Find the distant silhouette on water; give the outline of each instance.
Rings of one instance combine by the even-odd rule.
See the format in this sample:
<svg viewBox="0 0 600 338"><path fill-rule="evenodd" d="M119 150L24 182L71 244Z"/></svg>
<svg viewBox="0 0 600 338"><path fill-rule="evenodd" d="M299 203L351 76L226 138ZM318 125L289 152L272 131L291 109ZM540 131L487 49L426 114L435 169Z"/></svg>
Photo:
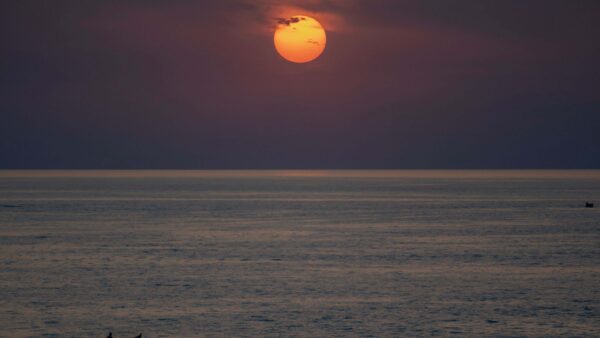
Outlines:
<svg viewBox="0 0 600 338"><path fill-rule="evenodd" d="M106 338L114 338L111 331L110 333L109 331L109 333ZM135 338L142 338L142 333L140 333L140 334L134 337Z"/></svg>
<svg viewBox="0 0 600 338"><path fill-rule="evenodd" d="M594 203L586 202L585 205L586 208L592 208L594 207Z"/></svg>

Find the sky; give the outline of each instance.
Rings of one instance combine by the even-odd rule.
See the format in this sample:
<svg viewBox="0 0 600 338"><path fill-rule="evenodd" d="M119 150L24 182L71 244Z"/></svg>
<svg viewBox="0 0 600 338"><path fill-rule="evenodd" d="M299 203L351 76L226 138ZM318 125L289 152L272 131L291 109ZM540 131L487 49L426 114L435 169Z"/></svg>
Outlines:
<svg viewBox="0 0 600 338"><path fill-rule="evenodd" d="M25 0L0 2L0 169L42 169L289 169L330 168L375 169L462 168L600 168L600 0L411 0L308 0L304 1L238 0L128 0ZM316 61L297 65L280 58L273 45L273 36L278 20L300 14L315 18L327 29L327 48Z"/></svg>

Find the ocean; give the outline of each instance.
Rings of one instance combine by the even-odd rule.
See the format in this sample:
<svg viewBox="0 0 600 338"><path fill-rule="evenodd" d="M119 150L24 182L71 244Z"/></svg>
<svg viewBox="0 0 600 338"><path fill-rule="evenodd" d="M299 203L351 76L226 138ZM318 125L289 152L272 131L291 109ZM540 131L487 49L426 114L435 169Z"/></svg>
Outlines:
<svg viewBox="0 0 600 338"><path fill-rule="evenodd" d="M276 337L531 336L600 336L600 171L426 171L289 170L285 171L0 171L0 337L105 337L111 330L115 338L134 336L142 332L144 337ZM596 208L585 208L585 201L596 202Z"/></svg>

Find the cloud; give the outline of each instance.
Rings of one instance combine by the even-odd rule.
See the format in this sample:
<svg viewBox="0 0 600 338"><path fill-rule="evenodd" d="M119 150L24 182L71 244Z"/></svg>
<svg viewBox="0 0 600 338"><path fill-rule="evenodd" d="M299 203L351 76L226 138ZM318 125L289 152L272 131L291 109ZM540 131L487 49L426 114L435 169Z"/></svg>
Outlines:
<svg viewBox="0 0 600 338"><path fill-rule="evenodd" d="M304 17L292 17L290 18L277 18L277 23L281 25L291 26L290 25L290 24L295 23L297 23L302 20L306 20L305 19Z"/></svg>

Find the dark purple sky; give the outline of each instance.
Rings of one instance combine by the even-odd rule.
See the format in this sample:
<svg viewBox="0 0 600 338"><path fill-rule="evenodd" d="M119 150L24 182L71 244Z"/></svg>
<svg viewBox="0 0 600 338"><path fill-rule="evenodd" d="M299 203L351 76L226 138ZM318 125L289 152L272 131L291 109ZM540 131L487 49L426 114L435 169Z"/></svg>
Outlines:
<svg viewBox="0 0 600 338"><path fill-rule="evenodd" d="M462 1L342 0L286 1L253 0L175 1L128 0L45 1L15 0L0 3L0 168L600 168L600 0L466 0ZM295 14L312 15L328 30L328 47L317 61L301 65L285 62L273 49L272 34L278 18Z"/></svg>

